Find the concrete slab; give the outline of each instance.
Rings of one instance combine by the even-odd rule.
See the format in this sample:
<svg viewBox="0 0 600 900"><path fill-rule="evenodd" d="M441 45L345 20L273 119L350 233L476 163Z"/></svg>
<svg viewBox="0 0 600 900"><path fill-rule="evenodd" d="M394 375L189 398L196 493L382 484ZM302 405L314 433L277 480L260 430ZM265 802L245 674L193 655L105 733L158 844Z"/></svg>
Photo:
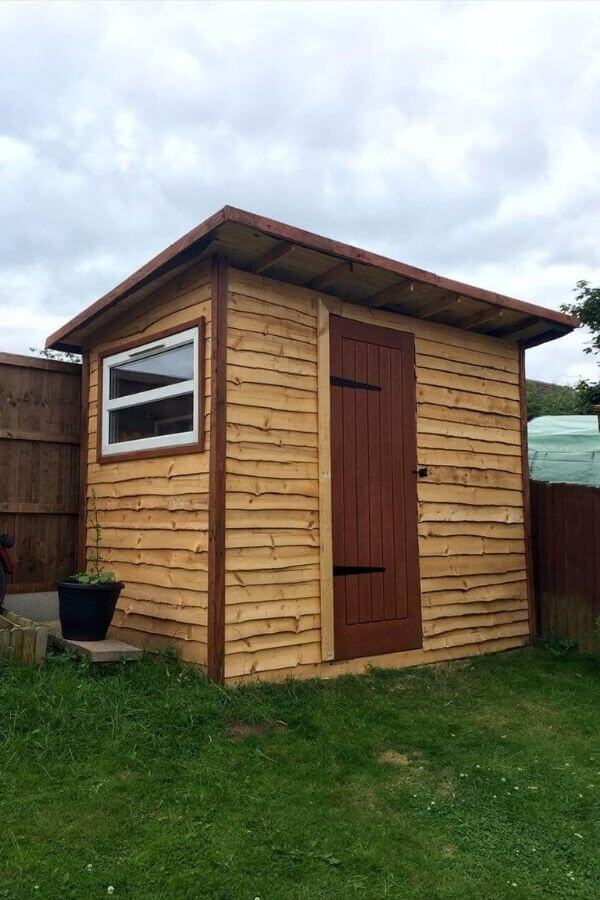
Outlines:
<svg viewBox="0 0 600 900"><path fill-rule="evenodd" d="M44 623L56 621L59 617L58 595L56 591L13 594L7 594L4 601L4 606L7 610L16 614L35 621Z"/></svg>
<svg viewBox="0 0 600 900"><path fill-rule="evenodd" d="M144 651L136 647L115 639L106 639L102 641L78 641L65 639L56 634L52 634L53 643L80 656L89 658L92 663L106 663L124 661L133 661L141 659Z"/></svg>

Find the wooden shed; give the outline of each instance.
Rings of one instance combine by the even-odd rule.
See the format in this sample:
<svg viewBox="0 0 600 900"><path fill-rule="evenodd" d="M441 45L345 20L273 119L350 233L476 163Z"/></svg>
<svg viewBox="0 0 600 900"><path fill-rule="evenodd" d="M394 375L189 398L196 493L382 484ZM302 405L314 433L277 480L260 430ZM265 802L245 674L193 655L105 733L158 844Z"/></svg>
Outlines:
<svg viewBox="0 0 600 900"><path fill-rule="evenodd" d="M116 635L151 649L175 644L182 658L204 666L215 681L360 672L368 665L406 666L519 647L527 642L534 625L530 567L524 395L524 349L571 332L578 322L572 317L464 284L231 207L226 206L49 337L47 347L83 352L82 505L93 487L98 497L106 562L126 584L113 622ZM80 559L84 566L86 534L81 528Z"/></svg>

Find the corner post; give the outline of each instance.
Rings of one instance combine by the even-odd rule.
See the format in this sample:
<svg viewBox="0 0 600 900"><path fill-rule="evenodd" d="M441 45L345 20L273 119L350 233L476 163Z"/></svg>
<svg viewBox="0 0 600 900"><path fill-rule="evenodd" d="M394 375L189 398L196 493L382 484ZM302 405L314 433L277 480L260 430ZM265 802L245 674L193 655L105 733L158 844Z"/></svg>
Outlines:
<svg viewBox="0 0 600 900"><path fill-rule="evenodd" d="M324 300L318 298L318 436L320 567L321 654L322 661L332 661L334 657L334 603L333 580L331 470L331 406L329 308Z"/></svg>
<svg viewBox="0 0 600 900"><path fill-rule="evenodd" d="M211 390L210 413L209 480L208 537L208 626L207 669L209 678L218 683L224 682L225 643L225 540L227 396L226 379L227 342L228 260L214 255L212 262L211 319Z"/></svg>
<svg viewBox="0 0 600 900"><path fill-rule="evenodd" d="M89 369L90 363L88 351L82 348L80 414L80 444L78 490L78 515L77 530L76 571L85 571L87 559L87 491L88 469L89 437Z"/></svg>
<svg viewBox="0 0 600 900"><path fill-rule="evenodd" d="M530 486L528 451L527 414L526 391L525 360L525 346L519 342L519 384L520 406L522 479L525 544L527 592L528 598L530 639L535 638L538 634L538 626L537 603L535 595L535 582L533 568Z"/></svg>

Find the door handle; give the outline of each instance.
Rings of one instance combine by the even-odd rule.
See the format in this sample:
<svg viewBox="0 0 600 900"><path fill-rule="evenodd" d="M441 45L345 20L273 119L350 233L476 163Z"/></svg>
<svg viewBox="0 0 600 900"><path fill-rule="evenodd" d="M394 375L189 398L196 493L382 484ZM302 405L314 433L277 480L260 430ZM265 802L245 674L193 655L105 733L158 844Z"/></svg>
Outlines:
<svg viewBox="0 0 600 900"><path fill-rule="evenodd" d="M427 477L429 473L428 472L428 468L429 467L425 466L424 467L420 467L416 469L411 470L412 474L417 474L419 478Z"/></svg>

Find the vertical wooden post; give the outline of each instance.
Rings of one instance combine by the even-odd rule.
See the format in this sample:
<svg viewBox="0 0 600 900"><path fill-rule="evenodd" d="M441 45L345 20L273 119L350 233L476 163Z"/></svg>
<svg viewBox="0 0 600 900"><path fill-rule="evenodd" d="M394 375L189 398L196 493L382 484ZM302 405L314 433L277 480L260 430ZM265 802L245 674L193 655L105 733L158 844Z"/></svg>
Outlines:
<svg viewBox="0 0 600 900"><path fill-rule="evenodd" d="M227 400L226 377L228 273L228 265L225 259L215 255L212 266L211 318L211 391L209 469L208 560L208 676L217 683L224 682L225 630L225 514L226 492L226 434Z"/></svg>
<svg viewBox="0 0 600 900"><path fill-rule="evenodd" d="M79 487L76 568L80 572L85 571L87 560L87 488L88 466L89 422L89 354L87 350L82 350L81 379L81 393L79 473ZM98 397L98 406L101 401ZM97 435L97 441L101 436Z"/></svg>
<svg viewBox="0 0 600 900"><path fill-rule="evenodd" d="M334 659L334 608L333 583L332 518L331 481L331 397L330 372L329 319L329 310L323 300L319 298L318 303L318 451L319 477L319 524L320 546L320 600L321 622L321 659L329 662Z"/></svg>
<svg viewBox="0 0 600 900"><path fill-rule="evenodd" d="M527 416L525 363L525 347L519 343L519 382L520 404L522 476L523 502L525 540L527 593L528 597L530 639L538 636L538 624L537 605L534 587L532 541L530 485L528 452Z"/></svg>

